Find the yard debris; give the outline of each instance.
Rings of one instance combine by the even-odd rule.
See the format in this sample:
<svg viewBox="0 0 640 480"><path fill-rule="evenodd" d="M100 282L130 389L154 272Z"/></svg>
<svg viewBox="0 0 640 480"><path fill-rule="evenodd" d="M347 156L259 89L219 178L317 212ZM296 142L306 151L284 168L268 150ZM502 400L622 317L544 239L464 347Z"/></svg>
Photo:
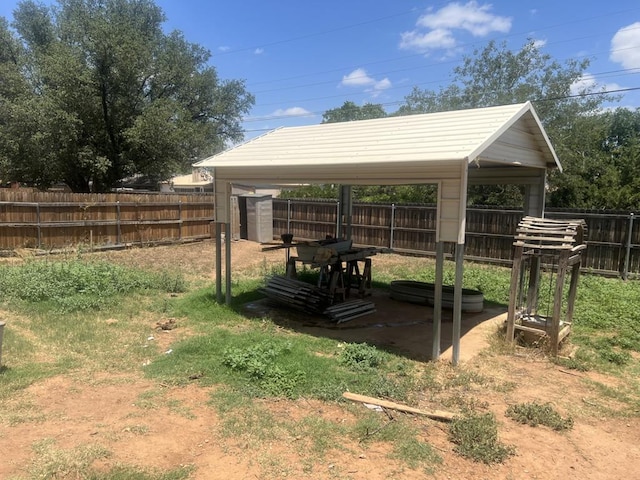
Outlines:
<svg viewBox="0 0 640 480"><path fill-rule="evenodd" d="M375 305L373 302L358 299L356 300L348 301L337 304L327 308L323 313L329 317L333 321L337 323L341 323L366 315L376 312Z"/></svg>
<svg viewBox="0 0 640 480"><path fill-rule="evenodd" d="M204 373L200 372L189 375L188 378L190 380L195 380L203 377L204 375Z"/></svg>
<svg viewBox="0 0 640 480"><path fill-rule="evenodd" d="M436 420L450 422L456 415L450 412L435 410L437 411L427 411L389 401L385 400L349 392L344 392L343 397L350 400L368 404L377 405L394 410L426 416L432 419Z"/></svg>
<svg viewBox="0 0 640 480"><path fill-rule="evenodd" d="M156 329L166 331L171 330L177 327L177 324L175 320L176 319L170 318L164 321L160 321L156 323Z"/></svg>
<svg viewBox="0 0 640 480"><path fill-rule="evenodd" d="M294 309L308 313L316 314L322 312L330 303L328 292L305 282L280 276L271 276L262 291L269 298L279 303L284 304Z"/></svg>
<svg viewBox="0 0 640 480"><path fill-rule="evenodd" d="M375 312L375 303L359 299L342 302L331 305L330 295L328 291L305 282L280 276L271 276L262 291L267 297L279 303L303 312L313 314L322 314L328 316L331 321L341 323Z"/></svg>

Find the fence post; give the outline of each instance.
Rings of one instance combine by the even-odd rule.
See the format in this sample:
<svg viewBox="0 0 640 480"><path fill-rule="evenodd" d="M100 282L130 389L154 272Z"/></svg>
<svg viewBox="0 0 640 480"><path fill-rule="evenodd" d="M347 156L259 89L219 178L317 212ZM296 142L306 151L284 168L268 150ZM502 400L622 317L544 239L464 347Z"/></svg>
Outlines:
<svg viewBox="0 0 640 480"><path fill-rule="evenodd" d="M626 248L625 261L623 269L622 276L623 280L627 280L628 278L630 258L632 239L633 228L634 218L634 214L632 211L629 215L629 228Z"/></svg>
<svg viewBox="0 0 640 480"><path fill-rule="evenodd" d="M336 206L336 238L341 238L343 231L342 224L341 205L340 201L337 201Z"/></svg>
<svg viewBox="0 0 640 480"><path fill-rule="evenodd" d="M36 205L37 221L37 247L41 249L41 219L40 204L39 201Z"/></svg>
<svg viewBox="0 0 640 480"><path fill-rule="evenodd" d="M179 240L182 240L182 202L183 201L179 200L178 205L178 214L179 212L178 219L179 220L178 227L178 236Z"/></svg>
<svg viewBox="0 0 640 480"><path fill-rule="evenodd" d="M390 235L389 248L393 250L394 238L394 234L395 214L395 203L391 203L391 210L390 231Z"/></svg>
<svg viewBox="0 0 640 480"><path fill-rule="evenodd" d="M117 229L116 234L117 235L116 240L116 244L119 245L121 244L121 215L120 200L116 201L116 212L117 216L116 221L116 225Z"/></svg>
<svg viewBox="0 0 640 480"><path fill-rule="evenodd" d="M291 233L291 228L290 230L291 222L291 199L288 199L287 202L287 233Z"/></svg>

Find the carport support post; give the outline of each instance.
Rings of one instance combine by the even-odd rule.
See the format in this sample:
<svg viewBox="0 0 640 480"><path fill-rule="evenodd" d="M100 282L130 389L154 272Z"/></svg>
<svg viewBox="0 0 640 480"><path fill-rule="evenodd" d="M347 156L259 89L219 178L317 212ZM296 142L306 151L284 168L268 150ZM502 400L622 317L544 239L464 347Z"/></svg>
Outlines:
<svg viewBox="0 0 640 480"><path fill-rule="evenodd" d="M444 244L441 240L436 243L436 259L435 282L433 320L432 345L432 360L437 361L441 352L441 336L442 302L443 267L444 259Z"/></svg>
<svg viewBox="0 0 640 480"><path fill-rule="evenodd" d="M461 324L462 292L463 273L464 251L464 244L458 243L457 242L455 250L455 272L454 295L453 313L452 356L452 363L454 366L459 364L460 350Z"/></svg>
<svg viewBox="0 0 640 480"><path fill-rule="evenodd" d="M339 227L337 233L337 237L342 237L346 239L352 239L352 212L353 208L352 197L352 185L340 185L339 190L339 202L340 206L339 211ZM344 227L346 222L346 228Z"/></svg>
<svg viewBox="0 0 640 480"><path fill-rule="evenodd" d="M223 298L222 293L222 238L222 223L216 221L215 226L215 232L216 254L216 298L219 304L221 303Z"/></svg>
<svg viewBox="0 0 640 480"><path fill-rule="evenodd" d="M225 223L225 276L226 280L225 291L225 303L230 306L231 302L231 223Z"/></svg>

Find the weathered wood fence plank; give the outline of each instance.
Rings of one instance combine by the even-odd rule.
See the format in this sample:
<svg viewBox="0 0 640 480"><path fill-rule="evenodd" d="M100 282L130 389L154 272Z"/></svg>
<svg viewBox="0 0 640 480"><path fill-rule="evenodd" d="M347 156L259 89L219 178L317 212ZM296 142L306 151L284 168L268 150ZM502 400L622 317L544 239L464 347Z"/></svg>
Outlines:
<svg viewBox="0 0 640 480"><path fill-rule="evenodd" d="M636 276L640 275L640 221L633 221L634 214L630 212L557 209L546 209L547 218L568 219L584 219L587 224L587 250L583 257L583 269L596 273L609 275ZM353 206L352 236L355 244L390 248L397 251L420 252L430 255L435 255L436 205L357 204ZM472 260L511 265L513 252L513 240L517 226L523 216L522 210L476 207L467 209L465 257ZM335 235L339 205L336 201L274 199L274 233L276 237L288 231L300 239L317 239L329 235Z"/></svg>
<svg viewBox="0 0 640 480"><path fill-rule="evenodd" d="M29 192L2 189L0 193L0 249L31 248L52 249L81 244L92 246L142 244L203 238L210 237L210 224L214 218L213 196L205 194L138 194L125 193L103 194L82 194L42 192Z"/></svg>

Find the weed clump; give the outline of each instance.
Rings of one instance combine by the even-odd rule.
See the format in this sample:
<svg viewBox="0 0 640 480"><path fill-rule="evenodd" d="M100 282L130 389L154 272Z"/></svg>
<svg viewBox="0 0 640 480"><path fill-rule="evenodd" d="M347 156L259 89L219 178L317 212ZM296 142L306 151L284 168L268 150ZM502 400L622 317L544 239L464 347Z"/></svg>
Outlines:
<svg viewBox="0 0 640 480"><path fill-rule="evenodd" d="M382 365L385 360L384 354L374 347L364 343L347 343L344 347L340 355L340 363L350 369L357 371L365 371L374 369Z"/></svg>
<svg viewBox="0 0 640 480"><path fill-rule="evenodd" d="M222 363L234 371L245 373L251 381L255 381L263 392L269 395L293 398L298 386L305 380L305 374L300 370L285 369L276 363L278 357L285 355L291 351L291 344L277 345L272 342L265 341L261 343L242 348L234 347L226 349L223 355Z"/></svg>
<svg viewBox="0 0 640 480"><path fill-rule="evenodd" d="M107 308L114 304L119 296L153 290L174 293L183 292L186 288L186 284L181 274L158 274L120 266L106 262L88 262L73 259L60 261L32 261L20 266L10 267L0 267L0 299L24 301L28 304L36 304L47 301L54 311L66 313Z"/></svg>
<svg viewBox="0 0 640 480"><path fill-rule="evenodd" d="M451 424L449 434L449 440L456 444L455 451L464 457L487 464L498 463L504 462L508 457L515 454L515 450L513 446L503 444L498 440L497 427L495 417L490 413L485 414L472 414L467 416L454 419Z"/></svg>
<svg viewBox="0 0 640 480"><path fill-rule="evenodd" d="M568 430L572 428L574 423L571 417L564 418L557 412L553 408L550 404L541 404L534 402L513 405L509 406L506 412L507 416L520 423L529 425L534 427L539 425L543 425L551 428L556 431Z"/></svg>

